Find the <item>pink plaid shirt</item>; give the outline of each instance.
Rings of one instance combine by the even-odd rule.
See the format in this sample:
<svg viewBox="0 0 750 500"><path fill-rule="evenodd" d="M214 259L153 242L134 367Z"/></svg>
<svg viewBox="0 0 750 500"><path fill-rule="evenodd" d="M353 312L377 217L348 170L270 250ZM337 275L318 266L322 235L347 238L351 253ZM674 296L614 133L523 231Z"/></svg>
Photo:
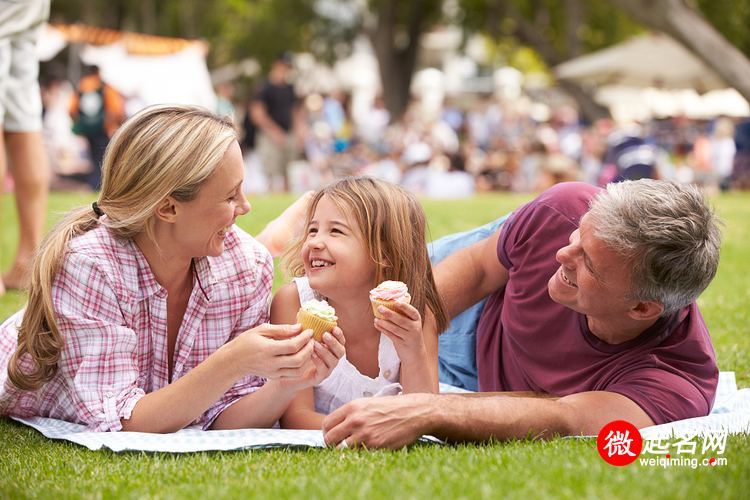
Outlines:
<svg viewBox="0 0 750 500"><path fill-rule="evenodd" d="M166 290L156 282L145 258L133 241L115 239L105 227L100 226L70 241L70 250L62 262L52 290L58 325L65 339L57 374L50 382L35 392L20 391L7 380L7 363L17 344L16 321L19 325L22 310L0 326L0 413L15 416L43 416L87 425L90 431L117 431L122 428L120 418L128 419L135 404L146 394L168 385ZM183 376L223 345L244 331L268 321L273 275L273 261L267 250L236 225L225 240L225 250L219 258L207 257L194 260L194 286L175 345L173 380ZM224 409L264 384L264 379L251 376L239 380L227 393L192 424L207 428ZM27 354L22 360L22 366L33 366Z"/></svg>

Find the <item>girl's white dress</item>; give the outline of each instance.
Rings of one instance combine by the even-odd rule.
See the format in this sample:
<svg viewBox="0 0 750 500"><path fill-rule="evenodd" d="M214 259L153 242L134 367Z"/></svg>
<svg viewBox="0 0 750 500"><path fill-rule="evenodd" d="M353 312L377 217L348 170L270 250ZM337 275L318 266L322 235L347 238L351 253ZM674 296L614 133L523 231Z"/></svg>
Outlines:
<svg viewBox="0 0 750 500"><path fill-rule="evenodd" d="M402 388L398 381L400 372L400 360L392 341L381 332L378 353L379 375L374 379L362 374L348 361L345 354L340 360L330 375L320 384L314 387L315 411L327 415L351 400L364 397L398 395ZM324 300L325 297L311 289L307 277L294 278L298 290L301 305L310 299Z"/></svg>

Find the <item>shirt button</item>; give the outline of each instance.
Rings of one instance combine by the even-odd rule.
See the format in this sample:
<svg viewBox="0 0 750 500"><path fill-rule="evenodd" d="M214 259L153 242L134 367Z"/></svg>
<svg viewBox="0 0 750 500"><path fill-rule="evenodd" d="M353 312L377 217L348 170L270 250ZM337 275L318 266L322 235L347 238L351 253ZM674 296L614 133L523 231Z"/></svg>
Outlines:
<svg viewBox="0 0 750 500"><path fill-rule="evenodd" d="M105 395L107 398L111 398L113 397L113 393L112 391L108 391Z"/></svg>
<svg viewBox="0 0 750 500"><path fill-rule="evenodd" d="M384 378L386 378L386 379L391 375L391 371L390 370L386 370L383 374Z"/></svg>
<svg viewBox="0 0 750 500"><path fill-rule="evenodd" d="M363 392L363 396L366 397L371 397L374 395L370 392L368 391L364 391L366 392Z"/></svg>

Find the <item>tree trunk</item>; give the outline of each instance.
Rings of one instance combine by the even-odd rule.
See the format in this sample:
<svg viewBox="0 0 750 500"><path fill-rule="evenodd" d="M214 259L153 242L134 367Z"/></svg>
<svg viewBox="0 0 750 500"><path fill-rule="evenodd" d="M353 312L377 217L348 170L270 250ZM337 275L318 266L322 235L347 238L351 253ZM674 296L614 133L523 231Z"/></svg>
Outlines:
<svg viewBox="0 0 750 500"><path fill-rule="evenodd" d="M379 4L377 15L377 25L368 33L378 60L383 90L383 99L386 107L390 113L392 121L397 121L403 116L409 104L412 76L415 69L417 52L422 22L424 15L423 0L411 0L411 12L409 24L406 33L397 33L399 0L382 0Z"/></svg>
<svg viewBox="0 0 750 500"><path fill-rule="evenodd" d="M736 47L732 44L717 30L708 21L700 12L686 4L684 0L608 0L614 5L624 10L636 21L646 26L663 32L671 36L702 60L731 86L750 102L750 60Z"/></svg>

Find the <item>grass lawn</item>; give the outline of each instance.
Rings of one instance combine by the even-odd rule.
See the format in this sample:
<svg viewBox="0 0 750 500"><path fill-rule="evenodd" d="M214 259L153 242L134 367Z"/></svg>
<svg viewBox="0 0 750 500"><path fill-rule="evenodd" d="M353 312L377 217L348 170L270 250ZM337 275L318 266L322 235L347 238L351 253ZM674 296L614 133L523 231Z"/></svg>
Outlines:
<svg viewBox="0 0 750 500"><path fill-rule="evenodd" d="M729 437L724 454L726 465L693 468L688 466L658 467L635 463L620 468L606 464L598 454L594 440L558 439L548 442L527 441L459 446L416 445L399 451L346 452L324 449L299 449L179 454L93 452L69 442L51 441L34 430L0 416L0 498L196 498L302 498L331 500L338 498L427 498L431 499L484 498L522 499L545 498L750 498L750 436L746 434ZM711 331L721 371L735 371L740 387L750 387L750 340L747 336L750 310L750 193L732 193L714 197L714 203L727 225L718 276L698 302ZM530 195L492 194L465 200L447 201L423 200L433 239L491 221L530 199ZM254 210L237 223L253 235L294 199L289 195L250 198ZM7 270L16 247L17 225L12 196L3 197L0 264ZM59 211L95 200L91 195L52 193L49 221L57 220ZM26 295L11 291L0 299L0 319L21 308ZM705 458L697 451L694 458ZM278 275L275 288L282 282Z"/></svg>

